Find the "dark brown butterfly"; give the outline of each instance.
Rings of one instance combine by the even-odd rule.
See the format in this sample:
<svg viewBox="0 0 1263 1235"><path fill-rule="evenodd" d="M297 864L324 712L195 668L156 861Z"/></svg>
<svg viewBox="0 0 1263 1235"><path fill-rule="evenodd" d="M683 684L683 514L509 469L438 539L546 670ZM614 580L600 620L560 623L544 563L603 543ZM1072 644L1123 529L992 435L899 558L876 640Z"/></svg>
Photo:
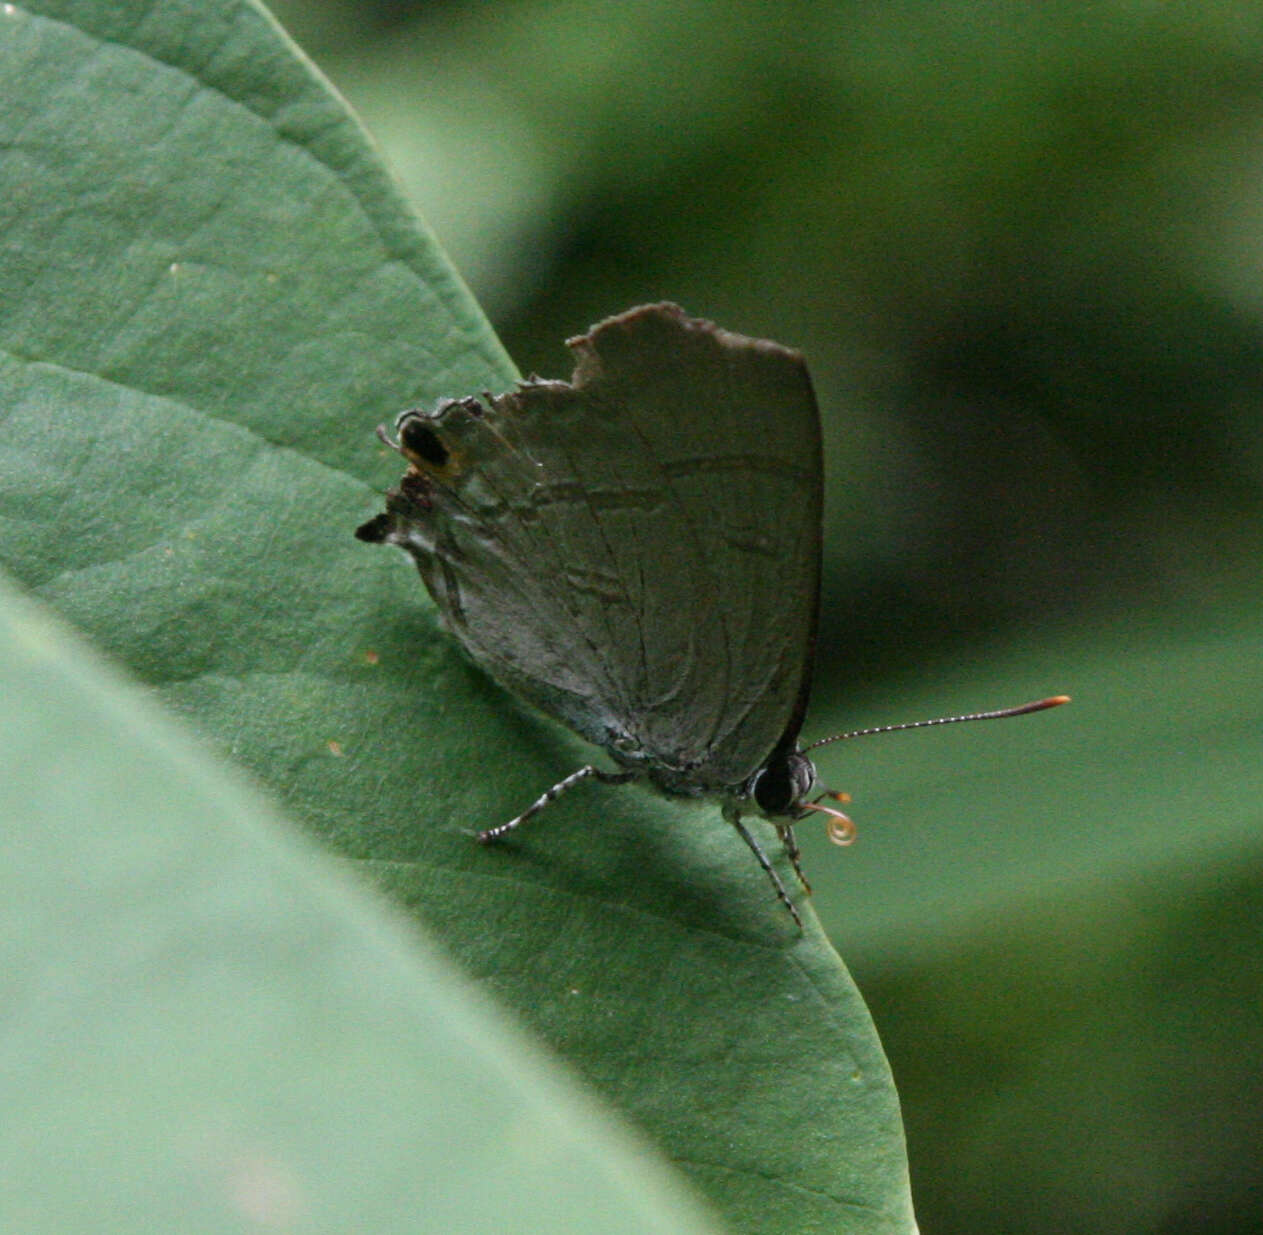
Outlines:
<svg viewBox="0 0 1263 1235"><path fill-rule="evenodd" d="M716 797L800 926L798 911L771 862L742 820L754 814L771 820L799 877L803 878L792 824L814 810L830 815L833 837L843 844L854 834L847 816L825 802L808 749L857 734L1017 714L1064 702L1061 696L1014 709L843 734L804 746L798 741L811 684L821 568L822 459L819 415L803 356L778 344L730 333L666 303L633 308L568 341L577 363L570 382L531 379L507 394L441 400L433 411L407 410L397 421L397 442L381 434L410 464L399 488L388 493L386 511L357 529L360 539L400 546L412 556L447 626L477 662L503 684L609 753L617 772L587 764L555 785L513 820L480 833L483 842L499 839L584 778L616 783L642 779L668 795Z"/></svg>

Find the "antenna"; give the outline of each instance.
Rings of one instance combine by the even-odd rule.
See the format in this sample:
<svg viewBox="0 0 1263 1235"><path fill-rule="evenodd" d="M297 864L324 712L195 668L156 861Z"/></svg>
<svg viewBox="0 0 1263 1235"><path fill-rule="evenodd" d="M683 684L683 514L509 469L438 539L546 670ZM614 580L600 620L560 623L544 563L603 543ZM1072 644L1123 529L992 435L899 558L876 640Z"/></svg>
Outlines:
<svg viewBox="0 0 1263 1235"><path fill-rule="evenodd" d="M1056 695L1014 707L925 720L865 728L836 734L813 742L802 748L803 753L825 745L852 738L949 724L1014 717L1040 711L1071 702L1068 695Z"/></svg>

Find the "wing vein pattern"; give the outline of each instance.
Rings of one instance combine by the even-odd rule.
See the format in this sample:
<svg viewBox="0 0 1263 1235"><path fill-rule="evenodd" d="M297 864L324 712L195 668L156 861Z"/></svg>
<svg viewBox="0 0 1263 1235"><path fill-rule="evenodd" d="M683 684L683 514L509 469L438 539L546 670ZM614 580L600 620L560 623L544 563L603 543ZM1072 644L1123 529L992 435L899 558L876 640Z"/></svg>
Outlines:
<svg viewBox="0 0 1263 1235"><path fill-rule="evenodd" d="M514 689L632 767L639 761L662 787L678 792L701 792L741 785L782 741L795 739L808 687L818 603L821 472L818 414L805 364L792 349L730 333L663 303L631 310L568 342L577 363L571 382L531 380L505 395L442 404L430 422L442 446L431 463L408 456L420 478L388 511L390 539L410 550L449 625L478 662Z"/></svg>

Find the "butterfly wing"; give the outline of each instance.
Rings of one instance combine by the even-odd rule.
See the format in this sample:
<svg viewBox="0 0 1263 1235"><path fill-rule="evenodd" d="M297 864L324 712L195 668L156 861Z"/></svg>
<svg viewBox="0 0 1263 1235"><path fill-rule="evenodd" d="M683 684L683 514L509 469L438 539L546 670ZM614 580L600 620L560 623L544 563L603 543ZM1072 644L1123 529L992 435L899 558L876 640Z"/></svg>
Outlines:
<svg viewBox="0 0 1263 1235"><path fill-rule="evenodd" d="M778 742L795 739L808 690L819 586L821 475L818 412L802 356L776 344L731 334L665 303L629 310L568 343L578 362L571 383L534 380L503 396L449 402L429 416L401 426L402 445L413 466L383 515L360 530L364 538L399 544L411 552L448 625L480 664L510 687L630 765L642 764L665 788L687 793L737 786L761 766Z"/></svg>

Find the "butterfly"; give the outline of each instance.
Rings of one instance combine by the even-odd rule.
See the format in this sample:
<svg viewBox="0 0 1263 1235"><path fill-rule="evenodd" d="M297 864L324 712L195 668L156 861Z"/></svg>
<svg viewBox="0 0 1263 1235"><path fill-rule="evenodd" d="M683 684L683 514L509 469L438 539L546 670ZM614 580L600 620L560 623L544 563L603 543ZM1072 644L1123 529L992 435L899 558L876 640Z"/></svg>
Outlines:
<svg viewBox="0 0 1263 1235"><path fill-rule="evenodd" d="M668 302L632 308L567 341L576 363L570 382L531 378L506 394L442 399L431 411L408 410L396 422L397 440L378 432L407 462L408 470L381 513L356 530L360 540L399 546L413 558L445 624L477 663L506 687L608 753L617 771L588 763L553 786L512 820L479 833L482 842L497 841L585 779L617 784L639 780L670 796L716 798L801 928L801 916L774 866L744 821L753 816L770 820L797 875L809 893L792 824L815 810L826 814L838 844L855 835L850 821L820 789L810 749L848 736L967 719L962 716L836 735L805 747L798 741L811 686L821 575L822 453L818 408L804 358L794 349L727 331ZM978 719L1053 706L1059 697L1001 712L971 714Z"/></svg>

